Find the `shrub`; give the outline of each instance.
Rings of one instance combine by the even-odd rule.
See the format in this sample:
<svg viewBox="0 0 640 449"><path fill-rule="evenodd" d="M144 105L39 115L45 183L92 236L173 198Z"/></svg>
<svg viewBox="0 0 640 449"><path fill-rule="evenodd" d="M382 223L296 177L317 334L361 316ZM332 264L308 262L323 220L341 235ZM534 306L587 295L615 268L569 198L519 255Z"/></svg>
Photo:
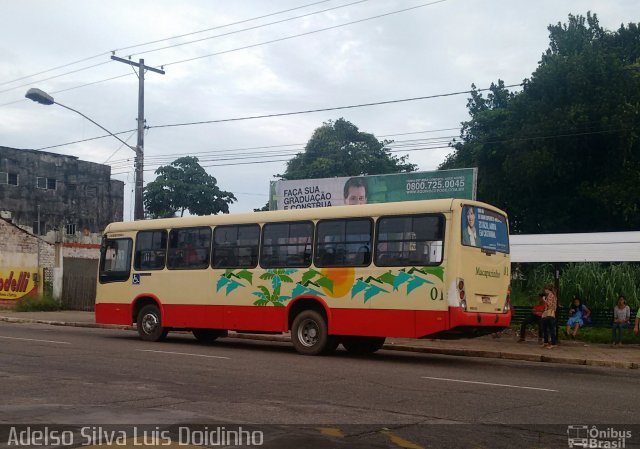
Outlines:
<svg viewBox="0 0 640 449"><path fill-rule="evenodd" d="M574 295L578 294L590 308L613 308L617 301L617 297L621 294L625 295L628 305L633 308L637 308L640 302L640 266L636 264L624 263L616 264L594 263L569 263L560 266L560 289L559 296L560 304L564 306L569 305ZM512 282L512 297L514 305L523 305L532 303L545 284L554 283L554 266L549 264L514 265L514 278Z"/></svg>
<svg viewBox="0 0 640 449"><path fill-rule="evenodd" d="M26 297L22 298L16 302L15 310L19 312L53 311L61 310L62 306L60 302L54 299L49 296L42 296L38 297Z"/></svg>

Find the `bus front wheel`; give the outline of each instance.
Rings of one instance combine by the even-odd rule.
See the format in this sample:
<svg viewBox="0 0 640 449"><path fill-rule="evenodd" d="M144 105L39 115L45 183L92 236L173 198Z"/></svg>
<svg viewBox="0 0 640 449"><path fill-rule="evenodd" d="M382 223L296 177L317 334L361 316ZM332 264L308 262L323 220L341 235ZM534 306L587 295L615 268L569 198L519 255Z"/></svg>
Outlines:
<svg viewBox="0 0 640 449"><path fill-rule="evenodd" d="M145 341L151 341L155 342L164 340L168 333L168 329L161 326L161 316L159 308L155 304L150 304L143 307L138 314L136 323L138 333L141 339Z"/></svg>
<svg viewBox="0 0 640 449"><path fill-rule="evenodd" d="M382 348L385 342L385 337L359 337L351 336L349 337L343 337L342 344L347 351L353 354L362 355L372 354Z"/></svg>
<svg viewBox="0 0 640 449"><path fill-rule="evenodd" d="M297 352L303 355L318 355L330 352L337 347L336 340L328 335L328 329L326 321L322 315L314 310L306 310L299 313L295 318L292 325L291 340Z"/></svg>

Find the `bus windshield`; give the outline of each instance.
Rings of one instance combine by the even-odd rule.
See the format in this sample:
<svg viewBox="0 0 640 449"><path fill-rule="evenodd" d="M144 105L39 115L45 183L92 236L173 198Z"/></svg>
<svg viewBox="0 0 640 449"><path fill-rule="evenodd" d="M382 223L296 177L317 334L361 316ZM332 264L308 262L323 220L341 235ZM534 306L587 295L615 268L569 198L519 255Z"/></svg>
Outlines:
<svg viewBox="0 0 640 449"><path fill-rule="evenodd" d="M463 245L477 247L485 250L505 253L509 253L508 228L506 217L496 212L482 207L468 205L463 207L463 213L461 223L462 241Z"/></svg>

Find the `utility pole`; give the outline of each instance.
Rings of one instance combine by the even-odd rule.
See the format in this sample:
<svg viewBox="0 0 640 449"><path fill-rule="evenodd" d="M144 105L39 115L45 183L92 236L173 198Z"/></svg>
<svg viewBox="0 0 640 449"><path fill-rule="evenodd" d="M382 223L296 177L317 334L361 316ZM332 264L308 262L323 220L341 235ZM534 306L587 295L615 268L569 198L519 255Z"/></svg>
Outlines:
<svg viewBox="0 0 640 449"><path fill-rule="evenodd" d="M144 129L145 125L144 110L144 76L146 69L160 74L165 74L164 70L144 65L144 59L139 59L138 63L112 55L110 59L133 66L138 68L137 74L139 78L137 132L137 144L135 150L136 154L135 163L135 193L134 220L140 220L144 219L143 193L144 151Z"/></svg>

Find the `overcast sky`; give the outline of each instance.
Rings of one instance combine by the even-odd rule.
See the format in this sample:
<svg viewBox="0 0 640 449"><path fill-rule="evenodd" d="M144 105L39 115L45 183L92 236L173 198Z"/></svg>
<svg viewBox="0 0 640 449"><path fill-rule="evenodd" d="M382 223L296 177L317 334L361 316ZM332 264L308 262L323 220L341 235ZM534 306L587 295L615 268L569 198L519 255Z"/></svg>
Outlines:
<svg viewBox="0 0 640 449"><path fill-rule="evenodd" d="M638 0L538 0L534 1L482 0L450 0L428 5L426 0L273 0L215 1L121 0L45 1L26 0L0 2L0 146L35 149L103 135L101 130L81 117L58 106L42 106L22 98L29 87L37 87L51 93L57 101L84 113L114 133L136 128L138 81L130 66L109 60L109 51L221 26L214 30L116 52L119 57L144 58L147 66L165 65L166 74L146 73L145 111L148 126L272 114L424 96L468 90L472 82L482 89L499 78L512 85L531 75L548 44L548 24L566 21L568 14L597 13L603 26L610 29L639 20ZM428 131L433 132L393 136L400 150L410 140L458 135L458 130L432 131L458 127L467 117L467 94L449 97L337 111L221 123L150 129L145 137L146 182L154 179L153 169L182 155L197 155L222 188L238 196L231 212L249 211L267 202L269 180L285 170L285 162L268 162L291 157L324 121L343 117L376 136ZM125 221L132 216L133 152L111 137L47 150L75 156L88 161L113 164L114 178L125 181ZM418 141L408 156L422 170L434 170L449 151L432 141ZM327 28L422 5L426 6L325 31L176 64L171 63ZM93 56L86 61L23 79L17 79ZM158 48L221 35L227 35L162 50ZM127 76L78 88L74 87L123 75ZM127 133L123 137L135 146L135 134ZM254 147L289 145L261 150Z"/></svg>

